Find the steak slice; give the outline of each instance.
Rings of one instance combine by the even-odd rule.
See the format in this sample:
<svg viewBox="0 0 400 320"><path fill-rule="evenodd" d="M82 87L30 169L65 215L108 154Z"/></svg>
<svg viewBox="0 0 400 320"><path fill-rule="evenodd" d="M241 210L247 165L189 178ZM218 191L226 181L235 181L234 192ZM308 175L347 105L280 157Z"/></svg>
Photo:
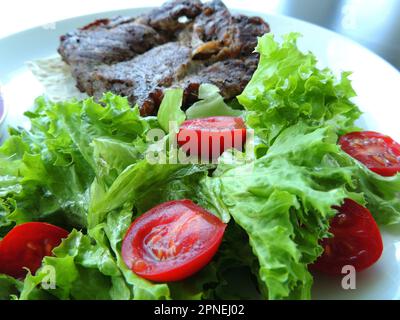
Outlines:
<svg viewBox="0 0 400 320"><path fill-rule="evenodd" d="M145 52L153 47L168 41L152 28L148 26L136 23L133 19L128 19L119 17L111 20L110 19L98 20L82 28L61 37L61 44L58 50L64 61L72 67L72 72L77 81L77 86L81 91L85 91L91 95L90 86L93 71L97 66L107 64L129 60L138 55Z"/></svg>
<svg viewBox="0 0 400 320"><path fill-rule="evenodd" d="M160 87L169 87L175 82L183 78L186 74L190 63L191 49L179 43L171 42L166 44L156 47L143 54L136 57L131 60L99 68L93 73L93 78L91 90L96 98L100 98L103 92L111 91L120 95L128 97L129 101L133 104L138 103L141 107L141 114L148 115L154 114L160 103L156 98Z"/></svg>

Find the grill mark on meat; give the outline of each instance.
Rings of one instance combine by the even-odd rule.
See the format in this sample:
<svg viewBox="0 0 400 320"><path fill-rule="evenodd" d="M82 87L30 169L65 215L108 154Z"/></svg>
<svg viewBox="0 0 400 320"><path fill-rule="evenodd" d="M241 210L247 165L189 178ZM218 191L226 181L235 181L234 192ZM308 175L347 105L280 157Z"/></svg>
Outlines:
<svg viewBox="0 0 400 320"><path fill-rule="evenodd" d="M221 0L214 0L204 4L199 0L177 0L167 2L162 6L136 18L124 17L98 20L61 37L61 43L58 50L64 61L70 65L79 89L98 99L107 90L127 97L132 104L139 104L142 116L156 114L166 87L182 87L184 91L184 105L188 106L197 100L198 89L201 83L211 83L219 87L224 98L229 99L241 93L255 71L258 61L258 56L252 53L257 43L257 37L270 31L268 24L261 18L242 15L232 15Z"/></svg>

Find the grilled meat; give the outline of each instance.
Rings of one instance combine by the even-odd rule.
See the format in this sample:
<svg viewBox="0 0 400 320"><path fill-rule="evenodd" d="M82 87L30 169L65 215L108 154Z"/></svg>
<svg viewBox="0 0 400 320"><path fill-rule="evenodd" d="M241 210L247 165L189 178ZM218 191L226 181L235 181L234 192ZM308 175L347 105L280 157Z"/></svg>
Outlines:
<svg viewBox="0 0 400 320"><path fill-rule="evenodd" d="M149 97L157 88L164 87L169 87L175 82L181 79L186 75L191 59L191 49L177 42L170 42L154 48L138 56L131 60L99 68L93 73L92 87L90 93L99 99L103 92L111 91L128 97L132 104L138 103L143 108L146 103L146 109L145 114L151 114L155 112L154 108L159 107L153 105L153 100Z"/></svg>
<svg viewBox="0 0 400 320"><path fill-rule="evenodd" d="M132 104L139 104L142 115L152 115L156 113L163 96L163 91L169 87L184 87L186 106L196 100L198 88L201 83L211 83L217 85L225 99L232 98L241 93L256 68L257 55L253 53L258 37L269 31L269 25L260 18L241 15L232 15L220 0L215 0L204 4L198 0L176 0L167 2L162 6L136 18L119 18L98 20L84 27L62 36L59 52L65 62L71 66L73 74L77 81L77 86L80 90L98 98L105 92L110 91L127 97Z"/></svg>
<svg viewBox="0 0 400 320"><path fill-rule="evenodd" d="M65 61L71 66L73 74L77 81L77 86L82 92L86 92L91 95L94 94L90 91L93 71L97 66L104 65L109 65L114 63L128 60L147 51L155 46L165 43L169 40L162 36L151 27L137 23L132 19L116 18L111 20L107 19L102 20L98 20L83 28L67 34L61 37L61 45L59 48L59 52Z"/></svg>

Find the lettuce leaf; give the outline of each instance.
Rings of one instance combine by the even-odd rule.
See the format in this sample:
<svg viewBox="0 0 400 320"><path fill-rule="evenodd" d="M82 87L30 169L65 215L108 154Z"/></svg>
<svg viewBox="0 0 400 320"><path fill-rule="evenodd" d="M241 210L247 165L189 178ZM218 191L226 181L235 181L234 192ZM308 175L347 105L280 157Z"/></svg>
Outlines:
<svg viewBox="0 0 400 320"><path fill-rule="evenodd" d="M146 133L153 128L161 129L161 125L156 118L141 118L137 107L132 109L126 99L107 93L99 104L90 99L57 103L53 103L42 98L37 99L35 108L26 114L32 123L31 130L11 129L11 136L0 149L0 236L6 234L14 225L28 221L45 221L69 228L78 228L84 231L73 230L68 238L54 251L54 256L44 258L42 266L34 275L29 274L22 285L4 276L4 299L20 291L20 299L169 299L173 296L199 298L203 296L203 286L215 273L210 272L184 283L177 283L171 292L168 284L153 284L137 276L126 267L120 255L121 241L135 214L144 213L135 204L147 192L193 175L205 175L210 166L184 164L166 165L149 163L145 156L150 144L147 140ZM49 268L53 268L57 276L57 286L53 289L42 289L41 284L48 275ZM167 109L177 108L176 97L182 97L181 92L169 91L175 98L164 102Z"/></svg>
<svg viewBox="0 0 400 320"><path fill-rule="evenodd" d="M36 299L32 294L36 290L45 291L56 299L129 299L130 295L129 290L122 278L122 276L109 250L102 247L98 244L93 244L90 237L75 230L73 230L67 239L64 240L61 245L54 250L54 257L44 257L42 266L34 275L28 274L24 282L23 288L21 292L20 299L24 300L29 299ZM47 284L48 288L43 288L43 284Z"/></svg>
<svg viewBox="0 0 400 320"><path fill-rule="evenodd" d="M383 225L391 225L400 223L400 173L392 177L387 177L381 176L368 169L366 166L348 155L349 161L352 162L357 171L356 176L358 186L357 188L358 192L363 193L366 202L366 206L374 217L378 224Z"/></svg>
<svg viewBox="0 0 400 320"><path fill-rule="evenodd" d="M260 55L260 60L257 70L241 95L237 97L239 101L246 109L246 123L255 130L257 134L268 147L283 129L302 121L312 126L329 124L340 134L355 130L354 122L361 114L356 105L349 100L356 95L348 78L351 73L342 73L341 79L337 80L333 73L328 69L318 69L317 64L317 58L311 53L302 53L297 46L298 33L291 33L284 36L281 44L274 40L274 35L267 34L260 38L256 50Z"/></svg>
<svg viewBox="0 0 400 320"><path fill-rule="evenodd" d="M32 127L30 131L16 130L11 132L12 136L0 149L0 159L8 164L3 166L1 174L9 178L1 184L0 199L0 205L4 213L1 218L3 226L13 222L18 223L39 220L44 220L66 226L84 226L86 219L87 201L88 197L87 190L92 180L94 175L89 166L75 146L57 117L57 113L53 105L49 105L42 99L38 99L35 111L27 114L31 118ZM64 181L70 181L66 185Z"/></svg>
<svg viewBox="0 0 400 320"><path fill-rule="evenodd" d="M120 210L115 210L109 213L105 222L105 223L100 224L90 231L90 233L97 241L102 242L107 246L107 242L111 250L116 258L116 262L123 276L131 291L132 298L137 300L160 299L170 299L170 292L167 284L155 284L136 275L127 267L123 261L121 253L121 247L123 238L133 219L132 209L128 206L126 206ZM101 240L103 236L105 238Z"/></svg>
<svg viewBox="0 0 400 320"><path fill-rule="evenodd" d="M8 300L16 297L21 289L22 287L22 282L18 280L6 275L0 274L0 300Z"/></svg>
<svg viewBox="0 0 400 320"><path fill-rule="evenodd" d="M219 88L214 85L210 84L202 84L199 88L199 94L198 96L199 100L186 110L186 114L188 119L201 118L215 116L241 116L244 112L241 110L236 110L232 108L225 102L223 98L220 94Z"/></svg>
<svg viewBox="0 0 400 320"><path fill-rule="evenodd" d="M111 179L115 170L123 168L142 159L147 145L144 134L155 125L154 121L140 117L138 108L131 108L127 99L110 94L105 94L100 105L91 99L58 103L49 102L42 97L36 100L35 108L26 114L32 124L30 130L12 129L10 138L0 148L1 175L0 190L0 227L7 228L14 223L42 220L70 228L75 227L87 227L87 215L90 199L90 189L95 177L107 171ZM106 168L102 165L106 160L110 166Z"/></svg>
<svg viewBox="0 0 400 320"><path fill-rule="evenodd" d="M158 186L166 184L170 181L194 174L208 169L207 167L177 164L167 164L169 165L157 164L154 165L147 162L147 160L143 160L127 167L113 182L109 187L102 179L96 179L93 184L91 190L91 197L89 211L89 227L91 228L104 221L107 214L113 210L120 208L127 205L133 207L137 199L149 191L154 192Z"/></svg>
<svg viewBox="0 0 400 320"><path fill-rule="evenodd" d="M181 109L183 98L183 89L170 89L166 90L165 94L159 109L157 116L158 121L161 127L167 134L170 130L170 122L174 121L176 124L176 129L183 123L186 118L185 113Z"/></svg>
<svg viewBox="0 0 400 320"><path fill-rule="evenodd" d="M69 102L56 104L55 108L57 115L71 140L95 173L99 168L94 161L93 153L96 139L101 139L108 138L121 143L125 143L137 148L138 154L143 152L145 136L146 132L153 127L152 119L141 118L138 107L131 108L126 98L107 93L103 97L100 104L93 101L93 99L87 99L80 102Z"/></svg>
<svg viewBox="0 0 400 320"><path fill-rule="evenodd" d="M217 184L220 191L219 197L236 223L247 232L252 250L259 263L258 275L260 284L259 288L265 298L274 299L309 299L311 294L312 277L307 269L307 264L312 263L323 252L318 243L319 239L328 236L329 220L337 212L331 207L341 204L346 197L364 203L361 195L351 192L355 187L353 180L354 168L336 144L336 136L330 127L315 129L302 124L285 129L272 145L266 155L252 163L239 166L232 166L232 159L226 159L230 154L224 154L216 172L203 182L207 188L212 188Z"/></svg>

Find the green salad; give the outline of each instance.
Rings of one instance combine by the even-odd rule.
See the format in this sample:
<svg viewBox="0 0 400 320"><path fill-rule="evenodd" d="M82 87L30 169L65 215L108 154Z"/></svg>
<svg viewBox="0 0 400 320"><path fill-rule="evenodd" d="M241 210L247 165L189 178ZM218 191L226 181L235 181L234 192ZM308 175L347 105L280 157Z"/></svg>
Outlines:
<svg viewBox="0 0 400 320"><path fill-rule="evenodd" d="M35 272L26 271L24 277L15 277L4 271L0 276L0 299L310 299L313 277L309 267L324 253L323 239L332 238L330 223L347 198L369 209L379 225L400 223L400 174L385 177L372 171L344 151L338 143L339 136L362 130L354 124L362 113L350 99L356 95L346 72L338 80L330 69L319 69L314 54L301 52L297 46L298 34L292 33L277 42L271 34L260 37L256 51L261 55L258 68L243 93L233 101L224 101L215 86L205 84L200 87L199 101L185 111L181 110L183 92L179 89L167 90L157 117L141 117L137 106L133 108L125 98L107 92L98 103L91 98L54 103L43 97L37 98L34 109L25 113L31 123L31 129L11 128L7 139L0 148L0 238L4 238L16 226L29 222L45 222L68 230L68 236L43 259ZM132 222L149 210L165 202L187 199L219 218L226 226L222 242L213 258L199 271L181 280L168 282L152 281L140 276L128 267L121 252L122 243ZM228 150L221 155L216 163L156 163L149 161L147 154L159 149L176 131L168 125L172 120L179 126L186 120L214 116L242 117L247 128L254 131L253 147L251 151ZM155 129L166 134L159 141L148 139L148 132ZM55 272L55 285L47 285L50 270ZM2 262L0 241L0 272Z"/></svg>

